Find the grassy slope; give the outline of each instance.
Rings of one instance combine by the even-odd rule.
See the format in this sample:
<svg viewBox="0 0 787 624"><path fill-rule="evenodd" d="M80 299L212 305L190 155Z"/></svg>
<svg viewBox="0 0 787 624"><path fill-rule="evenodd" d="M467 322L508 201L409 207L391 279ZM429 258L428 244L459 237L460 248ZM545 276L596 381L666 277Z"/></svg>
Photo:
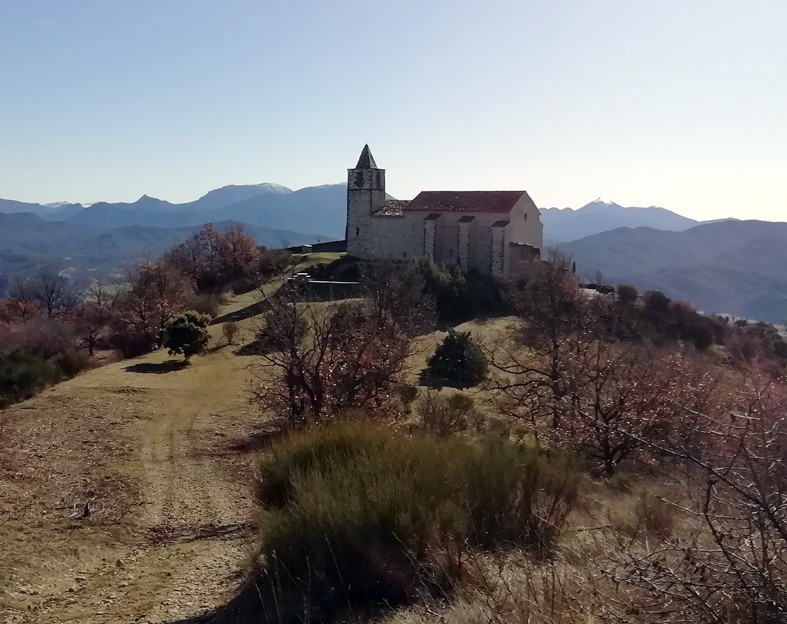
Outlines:
<svg viewBox="0 0 787 624"><path fill-rule="evenodd" d="M237 356L219 340L220 326L212 327L214 350L185 368L173 370L166 353L156 353L92 370L8 410L0 448L0 542L4 554L0 571L0 612L6 622L76 621L83 622L130 622L145 614L149 621L169 621L179 615L192 615L219 605L237 588L236 572L243 569L252 527L253 508L249 490L261 418L248 406L249 359ZM89 520L76 517L89 499L92 512ZM242 332L249 333L254 320L240 322Z"/></svg>
<svg viewBox="0 0 787 624"><path fill-rule="evenodd" d="M9 410L0 446L0 540L4 559L0 571L0 611L4 622L171 622L209 611L225 603L243 581L254 533L254 507L250 490L255 455L266 445L264 422L247 401L251 359L235 355L233 347L222 346L220 325L211 326L213 350L184 369L173 369L162 352L89 371ZM612 513L628 518L634 497L595 487L573 523L564 546L573 566L580 566L601 544L586 538L585 528L608 524ZM445 332L436 332L420 339L409 363L413 382ZM512 321L501 319L481 323L473 322L461 326L486 342L502 335ZM472 615L480 608L470 592L449 609L450 621L480 621ZM391 616L390 624L443 621L428 612L415 609ZM256 293L247 293L231 300L221 313L240 312L255 303ZM240 320L241 342L252 335L255 318ZM91 500L91 518L78 518L86 500ZM303 259L312 263L330 261L332 257ZM476 397L483 408L483 396Z"/></svg>

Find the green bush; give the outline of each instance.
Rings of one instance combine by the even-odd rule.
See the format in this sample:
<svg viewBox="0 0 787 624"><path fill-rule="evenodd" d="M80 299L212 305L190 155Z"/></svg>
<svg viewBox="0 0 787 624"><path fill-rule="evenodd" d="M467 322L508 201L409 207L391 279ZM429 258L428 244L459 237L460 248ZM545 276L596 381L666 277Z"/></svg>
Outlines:
<svg viewBox="0 0 787 624"><path fill-rule="evenodd" d="M191 310L178 315L167 324L166 331L166 337L164 345L172 355L181 354L187 362L193 356L204 352L207 347L209 339L207 327L210 322L210 317L195 311Z"/></svg>
<svg viewBox="0 0 787 624"><path fill-rule="evenodd" d="M432 259L425 258L417 261L416 267L424 282L425 293L434 297L439 319L445 322L460 322L484 315L496 316L509 313L502 287L493 277L473 271L463 275L456 267L446 267L438 264Z"/></svg>
<svg viewBox="0 0 787 624"><path fill-rule="evenodd" d="M28 399L49 385L61 380L63 376L61 371L53 363L36 356L16 351L0 359L0 407Z"/></svg>
<svg viewBox="0 0 787 624"><path fill-rule="evenodd" d="M509 543L548 553L576 499L578 476L564 462L548 461L528 448L503 440L475 443L459 439L412 438L364 423L342 423L297 434L277 445L260 465L257 496L267 509L260 528L259 586L288 614L282 621L318 621L346 610L412 602L424 592L436 592L461 571L461 557L456 554L466 548L491 549Z"/></svg>
<svg viewBox="0 0 787 624"><path fill-rule="evenodd" d="M477 343L473 340L470 332L460 332L450 329L445 339L438 347L428 362L428 373L432 376L444 380L455 387L464 388L476 385L484 379L487 371L487 364L483 353Z"/></svg>
<svg viewBox="0 0 787 624"><path fill-rule="evenodd" d="M0 408L30 398L48 386L73 377L89 367L90 362L86 352L71 349L48 359L22 350L16 350L0 358Z"/></svg>
<svg viewBox="0 0 787 624"><path fill-rule="evenodd" d="M87 352L71 349L52 358L51 361L62 373L63 377L71 378L90 367L90 359Z"/></svg>

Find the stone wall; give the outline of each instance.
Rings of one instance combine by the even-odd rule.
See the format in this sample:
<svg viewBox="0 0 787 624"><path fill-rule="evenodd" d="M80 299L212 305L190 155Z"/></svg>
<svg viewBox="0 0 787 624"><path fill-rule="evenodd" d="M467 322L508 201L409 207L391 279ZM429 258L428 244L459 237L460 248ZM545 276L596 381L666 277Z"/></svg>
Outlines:
<svg viewBox="0 0 787 624"><path fill-rule="evenodd" d="M368 219L368 225L361 228L360 234L352 246L348 245L348 254L357 257L370 259L374 258L398 260L424 256L424 250L423 214L420 219L412 219L407 216L373 216Z"/></svg>
<svg viewBox="0 0 787 624"><path fill-rule="evenodd" d="M367 236L372 227L372 216L385 203L385 171L381 169L350 169L348 175L346 241L348 254L358 257L372 257L368 245Z"/></svg>
<svg viewBox="0 0 787 624"><path fill-rule="evenodd" d="M463 271L471 270L502 275L522 271L526 259L543 246L543 227L538 209L525 192L509 213L455 212L428 213L424 211L405 211L401 214L375 214L385 205L385 171L380 169L348 170L347 254L360 258L399 260L427 256L446 266L460 266Z"/></svg>
<svg viewBox="0 0 787 624"><path fill-rule="evenodd" d="M502 226L491 227L492 242L490 251L491 257L491 274L495 276L500 276L504 275L507 267L505 262L506 258L505 248L506 246L506 227Z"/></svg>
<svg viewBox="0 0 787 624"><path fill-rule="evenodd" d="M538 249L543 248L543 225L540 219L540 212L528 194L524 193L520 200L515 204L507 218L511 222L506 228L506 237L508 242L525 244Z"/></svg>
<svg viewBox="0 0 787 624"><path fill-rule="evenodd" d="M464 271L475 270L484 273L496 272L501 275L522 272L523 258L532 256L532 248L539 249L542 243L542 227L537 209L528 196L523 198L508 215L497 213L477 213L473 215L458 213L442 213L437 216L414 211L400 216L370 216L357 220L360 229L352 242L348 240L348 253L353 256L368 259L382 259L399 260L423 256L432 257L439 263L449 266L460 266ZM494 223L509 222L493 228ZM529 247L523 252L522 245Z"/></svg>

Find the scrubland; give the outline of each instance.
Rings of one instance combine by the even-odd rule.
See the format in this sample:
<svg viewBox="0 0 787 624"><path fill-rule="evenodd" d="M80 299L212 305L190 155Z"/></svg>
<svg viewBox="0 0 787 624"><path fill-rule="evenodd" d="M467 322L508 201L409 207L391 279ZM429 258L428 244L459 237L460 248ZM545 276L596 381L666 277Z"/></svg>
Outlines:
<svg viewBox="0 0 787 624"><path fill-rule="evenodd" d="M275 279L259 290L231 297L218 312L207 352L184 366L158 351L84 372L6 410L0 441L0 545L0 612L6 622L340 622L392 624L461 623L729 622L764 623L784 621L785 526L784 409L787 400L778 345L770 332L703 319L688 306L625 291L622 300L585 296L563 270L534 275L528 283L507 287L521 298L472 291L479 308L466 311L462 297L470 290L450 275L405 273L390 268L370 274L352 302L301 303ZM475 385L453 384L451 366L432 371L428 361L451 329L468 332L487 362L483 381ZM238 325L231 345L221 327L226 321ZM298 269L332 261L305 257Z"/></svg>

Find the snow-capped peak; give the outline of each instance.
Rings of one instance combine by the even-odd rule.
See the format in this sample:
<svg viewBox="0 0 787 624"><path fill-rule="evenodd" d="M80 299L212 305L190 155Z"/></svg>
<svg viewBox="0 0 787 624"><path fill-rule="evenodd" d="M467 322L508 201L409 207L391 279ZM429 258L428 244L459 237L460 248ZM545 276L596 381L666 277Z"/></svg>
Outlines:
<svg viewBox="0 0 787 624"><path fill-rule="evenodd" d="M291 189L283 185L272 183L262 183L255 185L255 186L261 189L265 189L269 192L276 193L290 193L293 191Z"/></svg>

